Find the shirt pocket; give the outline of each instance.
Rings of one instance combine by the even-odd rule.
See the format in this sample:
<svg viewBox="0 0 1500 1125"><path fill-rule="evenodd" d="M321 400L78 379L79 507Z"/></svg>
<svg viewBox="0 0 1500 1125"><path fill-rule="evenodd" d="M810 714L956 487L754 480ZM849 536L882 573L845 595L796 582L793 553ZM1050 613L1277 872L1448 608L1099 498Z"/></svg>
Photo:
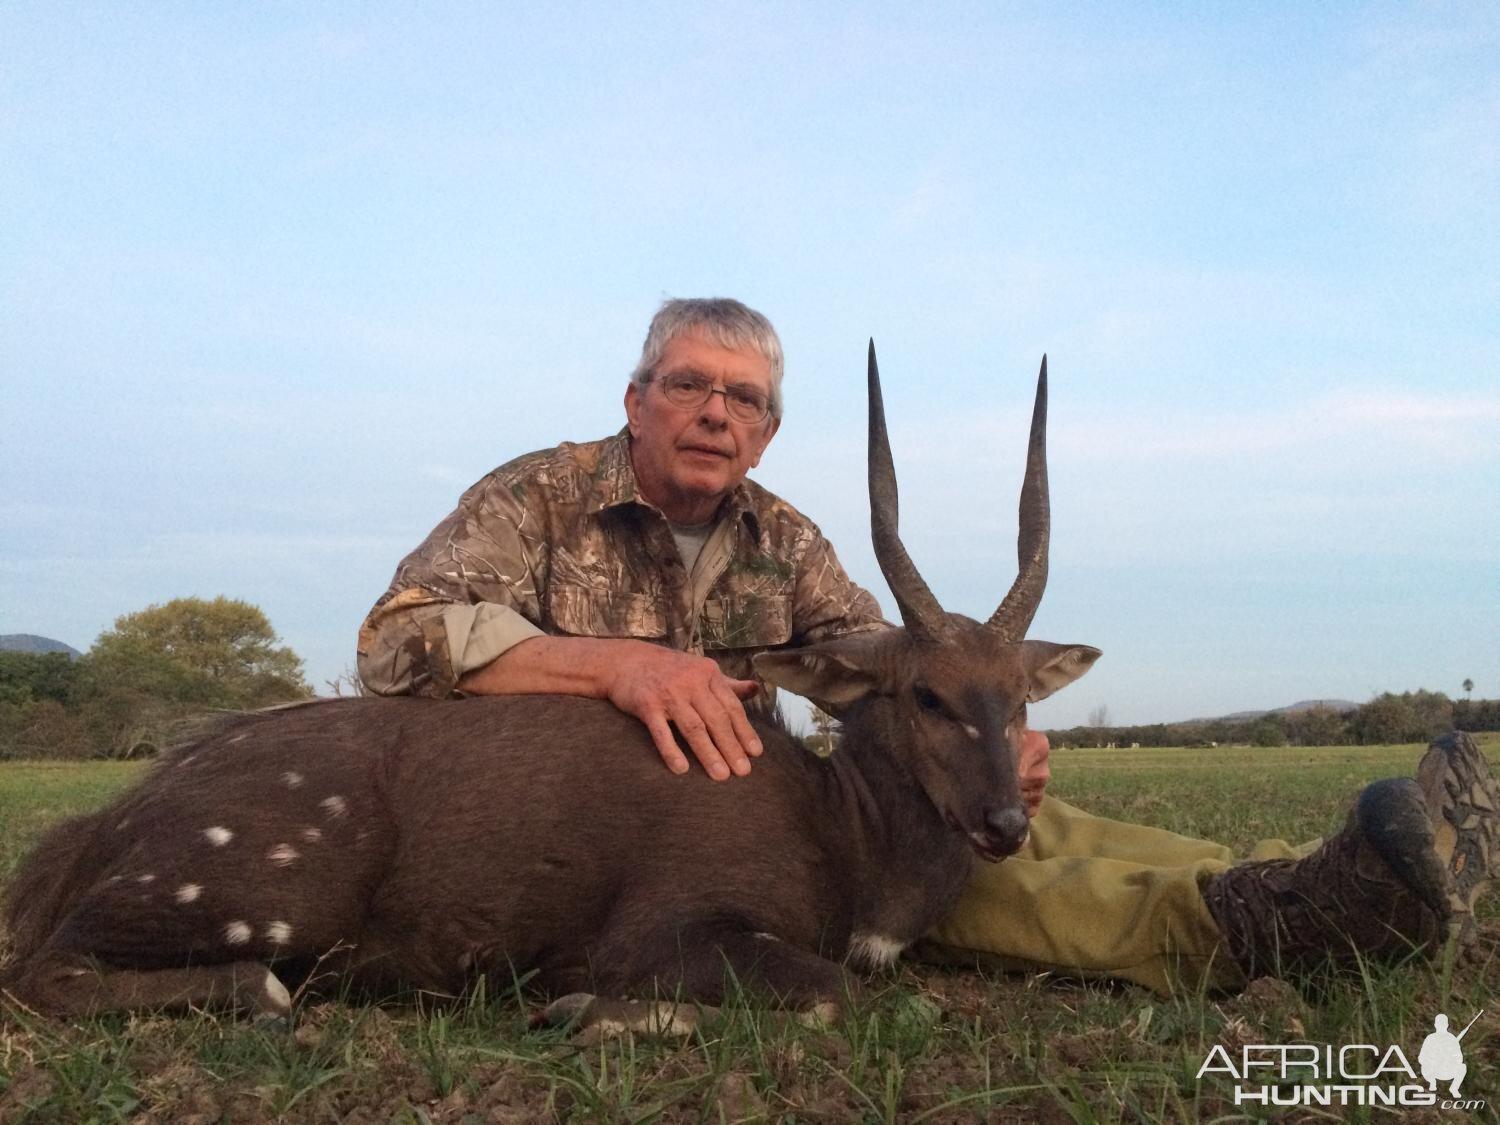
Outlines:
<svg viewBox="0 0 1500 1125"><path fill-rule="evenodd" d="M552 627L549 631L564 635L591 637L626 637L661 641L668 635L668 619L655 599L646 594L609 591L563 583L553 583L547 591L547 611Z"/></svg>
<svg viewBox="0 0 1500 1125"><path fill-rule="evenodd" d="M792 637L792 612L790 596L729 594L707 599L703 610L701 634L704 650L739 649L759 649L786 644Z"/></svg>

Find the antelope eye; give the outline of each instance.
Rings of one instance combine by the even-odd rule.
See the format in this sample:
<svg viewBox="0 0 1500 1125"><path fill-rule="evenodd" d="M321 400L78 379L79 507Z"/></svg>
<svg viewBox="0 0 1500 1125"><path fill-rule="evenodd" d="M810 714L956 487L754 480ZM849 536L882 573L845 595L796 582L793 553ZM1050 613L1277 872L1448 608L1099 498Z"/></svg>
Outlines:
<svg viewBox="0 0 1500 1125"><path fill-rule="evenodd" d="M928 688L921 686L914 688L914 696L917 703L922 709L939 714L947 714L947 709L940 697Z"/></svg>

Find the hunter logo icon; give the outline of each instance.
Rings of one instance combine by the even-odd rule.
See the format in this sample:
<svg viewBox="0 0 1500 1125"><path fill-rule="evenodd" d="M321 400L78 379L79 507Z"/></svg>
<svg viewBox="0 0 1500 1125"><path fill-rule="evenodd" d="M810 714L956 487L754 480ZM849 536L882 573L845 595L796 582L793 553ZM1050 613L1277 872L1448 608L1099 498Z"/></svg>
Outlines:
<svg viewBox="0 0 1500 1125"><path fill-rule="evenodd" d="M1448 1016L1439 1013L1434 1019L1434 1031L1426 1037L1419 1052L1418 1061L1423 1079L1427 1081L1430 1089L1435 1092L1440 1081L1450 1083L1449 1092L1452 1099L1460 1096L1459 1087L1467 1072L1460 1041L1482 1014L1482 1009L1457 1036L1448 1031Z"/></svg>

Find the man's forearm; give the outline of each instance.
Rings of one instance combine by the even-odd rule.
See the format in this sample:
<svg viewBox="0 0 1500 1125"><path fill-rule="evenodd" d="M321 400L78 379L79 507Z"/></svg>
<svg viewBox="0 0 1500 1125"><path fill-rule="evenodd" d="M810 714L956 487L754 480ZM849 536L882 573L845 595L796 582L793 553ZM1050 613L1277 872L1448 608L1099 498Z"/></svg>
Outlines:
<svg viewBox="0 0 1500 1125"><path fill-rule="evenodd" d="M575 637L537 636L514 645L488 664L467 673L459 680L458 687L465 693L487 695L527 694L561 694L608 699L612 673L632 657L632 651L650 647L644 642L628 639Z"/></svg>

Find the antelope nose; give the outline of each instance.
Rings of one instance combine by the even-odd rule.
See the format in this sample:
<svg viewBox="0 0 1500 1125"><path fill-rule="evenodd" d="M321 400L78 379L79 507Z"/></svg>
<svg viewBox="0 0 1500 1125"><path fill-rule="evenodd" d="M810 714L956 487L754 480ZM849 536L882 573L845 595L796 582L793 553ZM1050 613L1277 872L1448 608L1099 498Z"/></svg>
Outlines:
<svg viewBox="0 0 1500 1125"><path fill-rule="evenodd" d="M1029 829L1029 821L1024 811L1016 806L997 810L993 809L986 814L986 826L995 841L1006 854L1013 854L1025 843Z"/></svg>

